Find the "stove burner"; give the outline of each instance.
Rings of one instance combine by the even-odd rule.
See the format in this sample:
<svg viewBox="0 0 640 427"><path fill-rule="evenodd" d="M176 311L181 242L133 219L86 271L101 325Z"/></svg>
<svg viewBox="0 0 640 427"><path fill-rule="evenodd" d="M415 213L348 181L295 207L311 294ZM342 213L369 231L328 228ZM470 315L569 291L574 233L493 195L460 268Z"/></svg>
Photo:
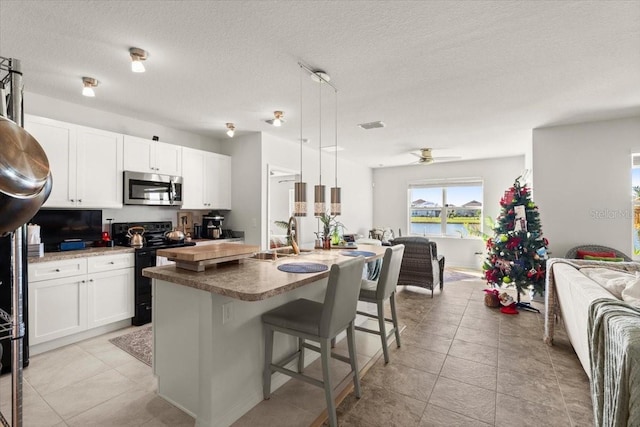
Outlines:
<svg viewBox="0 0 640 427"><path fill-rule="evenodd" d="M128 230L132 227L141 227L145 230L143 235L144 243L143 248L169 248L195 245L195 242L175 241L164 238L166 233L173 230L172 222L166 221L161 222L146 222L124 223L112 223L112 233L113 239L118 246L131 246L129 237L127 236Z"/></svg>

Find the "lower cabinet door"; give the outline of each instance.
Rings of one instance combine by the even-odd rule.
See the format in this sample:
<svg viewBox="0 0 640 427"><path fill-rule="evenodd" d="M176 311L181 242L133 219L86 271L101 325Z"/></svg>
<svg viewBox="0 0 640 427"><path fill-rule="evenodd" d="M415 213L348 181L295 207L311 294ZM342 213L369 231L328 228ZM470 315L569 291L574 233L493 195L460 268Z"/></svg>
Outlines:
<svg viewBox="0 0 640 427"><path fill-rule="evenodd" d="M83 331L87 329L87 296L86 275L35 282L30 283L28 295L29 307L29 344L34 345Z"/></svg>
<svg viewBox="0 0 640 427"><path fill-rule="evenodd" d="M135 277L134 268L127 268L113 271L90 274L87 276L88 308L88 329L133 317L134 313L134 283Z"/></svg>

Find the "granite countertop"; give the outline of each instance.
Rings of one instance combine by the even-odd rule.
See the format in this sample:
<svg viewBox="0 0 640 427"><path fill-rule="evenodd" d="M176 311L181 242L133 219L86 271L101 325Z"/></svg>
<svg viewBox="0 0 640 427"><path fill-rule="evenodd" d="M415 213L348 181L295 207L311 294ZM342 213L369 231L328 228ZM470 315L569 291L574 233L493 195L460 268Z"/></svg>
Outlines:
<svg viewBox="0 0 640 427"><path fill-rule="evenodd" d="M134 253L135 249L130 247L116 246L114 247L97 247L71 251L51 252L46 252L43 257L28 257L28 263L39 263L43 262L56 261L79 258L88 257L129 253Z"/></svg>
<svg viewBox="0 0 640 427"><path fill-rule="evenodd" d="M283 257L276 260L261 260L248 258L236 263L222 263L208 268L203 272L195 272L177 268L173 266L151 267L143 270L143 276L162 280L245 301L260 301L286 292L329 276L329 270L318 273L307 273L303 274L283 272L277 269L277 265L295 262L313 262L331 265L335 263L340 263L352 258L341 254L342 250L320 250L293 257ZM375 256L367 257L367 261L383 257L386 248L379 246L359 245L359 250L374 252Z"/></svg>

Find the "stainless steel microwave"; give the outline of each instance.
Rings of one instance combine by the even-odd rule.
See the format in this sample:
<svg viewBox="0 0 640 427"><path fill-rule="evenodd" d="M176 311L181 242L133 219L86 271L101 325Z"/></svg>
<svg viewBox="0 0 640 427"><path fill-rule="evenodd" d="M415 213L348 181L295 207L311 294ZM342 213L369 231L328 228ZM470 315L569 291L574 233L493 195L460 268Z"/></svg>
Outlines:
<svg viewBox="0 0 640 427"><path fill-rule="evenodd" d="M166 175L125 171L124 174L124 205L131 205L177 206L181 206L183 202L182 193L183 186L182 177Z"/></svg>

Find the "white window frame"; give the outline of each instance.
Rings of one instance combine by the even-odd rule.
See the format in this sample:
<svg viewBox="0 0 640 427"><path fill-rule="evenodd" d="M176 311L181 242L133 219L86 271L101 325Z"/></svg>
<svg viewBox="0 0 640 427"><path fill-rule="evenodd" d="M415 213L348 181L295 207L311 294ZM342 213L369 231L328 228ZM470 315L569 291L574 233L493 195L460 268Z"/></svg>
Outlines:
<svg viewBox="0 0 640 427"><path fill-rule="evenodd" d="M407 235L411 236L416 234L411 233L411 219L412 203L411 190L418 188L442 188L442 199L441 197L442 206L436 206L435 209L440 208L440 234L429 233L424 235L428 237L453 237L460 238L461 236L457 234L446 234L447 222L444 216L448 213L447 193L447 189L452 187L475 186L479 186L482 191L482 197L480 211L480 233L484 232L484 182L482 178L472 177L467 178L459 178L413 181L409 182L407 186L407 209L406 213L407 223ZM461 238L475 239L479 239L480 237L467 235Z"/></svg>

